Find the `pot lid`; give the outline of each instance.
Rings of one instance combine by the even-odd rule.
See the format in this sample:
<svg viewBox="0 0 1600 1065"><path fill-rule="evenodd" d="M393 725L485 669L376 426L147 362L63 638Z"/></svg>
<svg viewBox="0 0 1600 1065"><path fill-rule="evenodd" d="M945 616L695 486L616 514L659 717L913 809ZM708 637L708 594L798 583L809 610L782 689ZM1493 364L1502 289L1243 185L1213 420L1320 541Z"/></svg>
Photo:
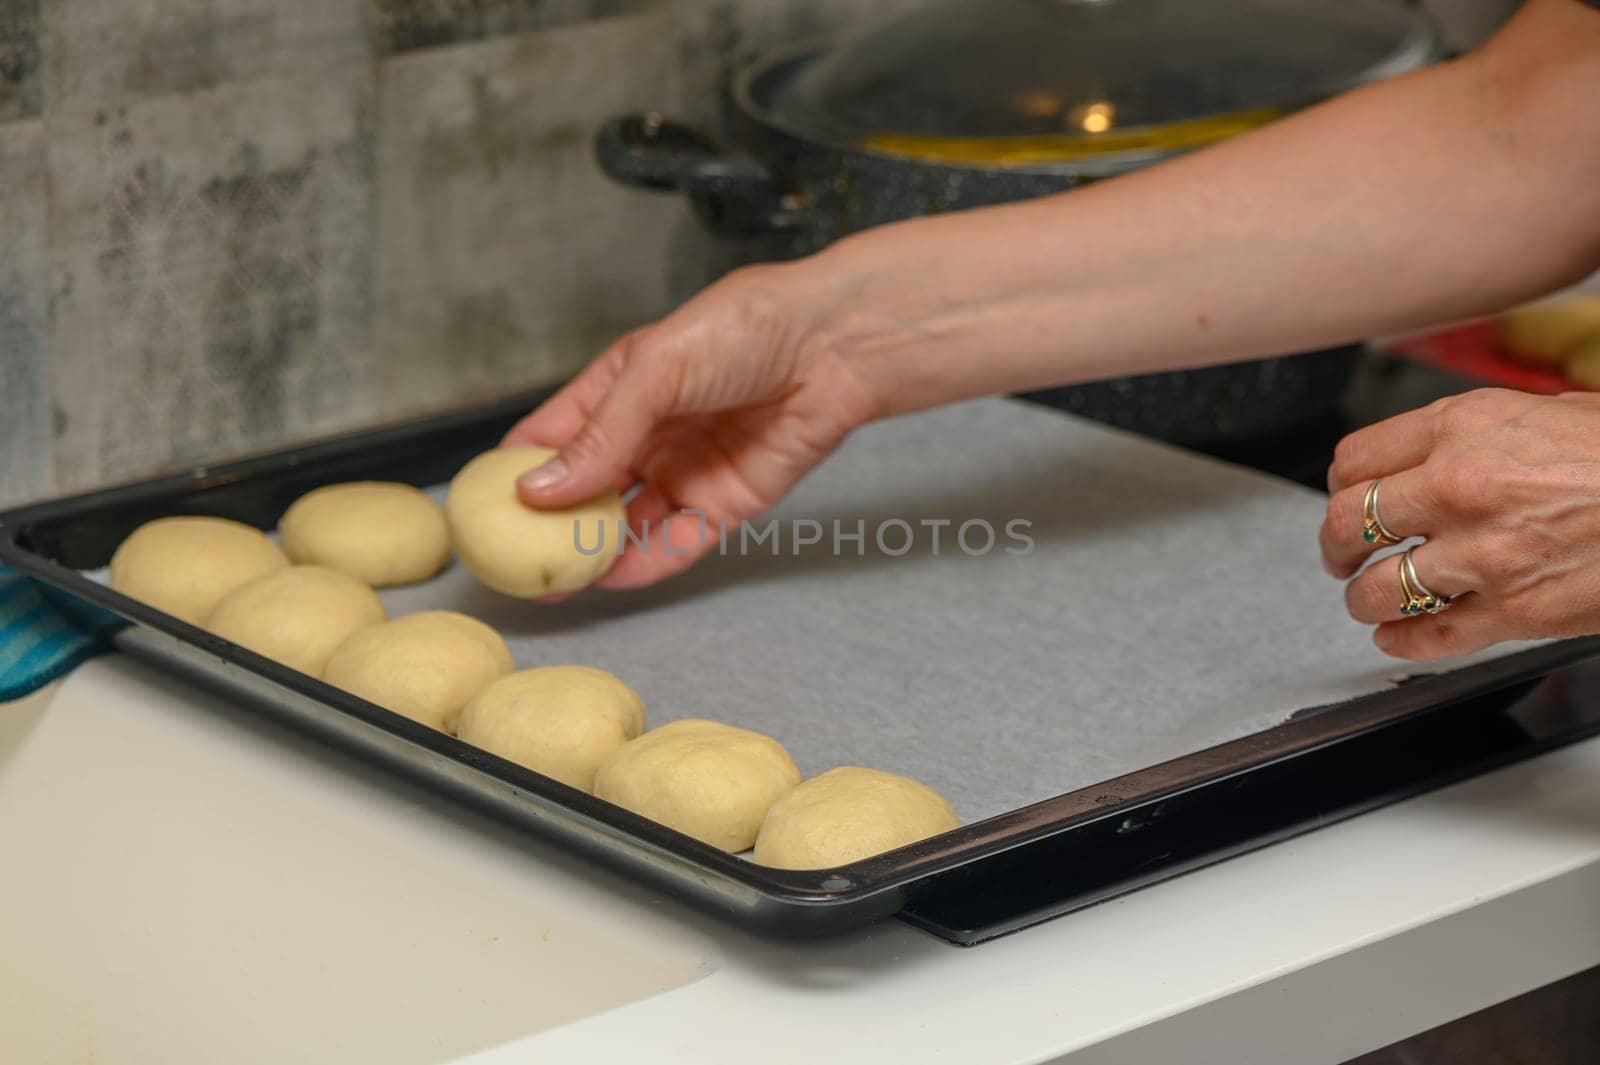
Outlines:
<svg viewBox="0 0 1600 1065"><path fill-rule="evenodd" d="M1393 0L937 0L875 24L796 66L765 102L773 118L803 131L911 154L961 153L953 139L1050 139L1039 147L1047 157L1142 148L1175 148L1213 140L1366 81L1423 65L1433 57L1437 39L1427 18Z"/></svg>

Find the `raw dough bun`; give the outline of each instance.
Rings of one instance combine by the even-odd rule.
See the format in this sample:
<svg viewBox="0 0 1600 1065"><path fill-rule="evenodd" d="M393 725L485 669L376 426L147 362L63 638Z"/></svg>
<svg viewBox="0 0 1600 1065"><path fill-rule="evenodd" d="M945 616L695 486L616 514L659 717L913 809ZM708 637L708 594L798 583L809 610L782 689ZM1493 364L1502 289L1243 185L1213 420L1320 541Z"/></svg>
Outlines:
<svg viewBox="0 0 1600 1065"><path fill-rule="evenodd" d="M755 844L754 861L762 866L790 869L820 869L837 867L919 841L958 827L960 822L950 804L931 789L911 779L890 773L857 767L838 767L800 784L770 808Z"/></svg>
<svg viewBox="0 0 1600 1065"><path fill-rule="evenodd" d="M215 634L306 674L319 676L333 652L353 632L385 621L386 612L372 588L345 573L319 566L294 566L241 585L222 599L205 624Z"/></svg>
<svg viewBox="0 0 1600 1065"><path fill-rule="evenodd" d="M454 547L462 562L483 584L508 595L524 598L579 590L604 574L615 561L625 515L619 495L610 490L577 506L559 510L536 510L521 502L516 491L516 479L556 453L546 448L513 447L486 452L469 462L452 480L446 502L446 514ZM592 552L604 536L603 549L589 556L579 552L577 544Z"/></svg>
<svg viewBox="0 0 1600 1065"><path fill-rule="evenodd" d="M1577 293L1516 308L1501 315L1497 323L1497 334L1500 345L1507 354L1525 362L1556 367L1588 340L1600 337L1600 293Z"/></svg>
<svg viewBox="0 0 1600 1065"><path fill-rule="evenodd" d="M157 519L139 527L119 545L110 563L111 588L197 626L203 623L222 598L237 587L260 576L286 568L290 563L280 548L258 530L236 521L209 517L172 517Z"/></svg>
<svg viewBox="0 0 1600 1065"><path fill-rule="evenodd" d="M321 675L326 682L434 728L449 732L464 705L492 681L513 671L514 663L509 649L497 632L476 619L451 611L427 611L406 616L356 632L337 647Z"/></svg>
<svg viewBox="0 0 1600 1065"><path fill-rule="evenodd" d="M423 581L443 570L450 560L449 532L440 508L419 489L400 483L367 481L323 486L302 496L291 505L280 520L279 531L284 549L293 561L335 568L377 588Z"/></svg>
<svg viewBox="0 0 1600 1065"><path fill-rule="evenodd" d="M612 752L644 731L646 712L642 698L609 672L584 666L560 665L520 671L493 682L467 704L456 724L457 737L585 792L592 790L596 770Z"/></svg>
<svg viewBox="0 0 1600 1065"><path fill-rule="evenodd" d="M687 719L669 723L623 745L600 766L594 781L594 795L724 850L737 853L750 847L769 808L801 780L800 772L782 744L762 734L706 720Z"/></svg>

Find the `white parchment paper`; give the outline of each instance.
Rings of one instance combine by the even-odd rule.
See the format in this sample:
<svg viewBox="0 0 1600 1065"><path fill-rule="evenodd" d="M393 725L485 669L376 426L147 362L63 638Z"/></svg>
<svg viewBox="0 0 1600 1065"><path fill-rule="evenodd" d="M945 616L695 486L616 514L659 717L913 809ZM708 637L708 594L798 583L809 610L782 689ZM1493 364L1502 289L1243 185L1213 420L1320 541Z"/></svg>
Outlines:
<svg viewBox="0 0 1600 1065"><path fill-rule="evenodd" d="M871 426L861 431L779 507L781 549L709 558L685 576L638 593L592 592L558 606L515 601L480 587L459 564L429 584L382 593L391 613L446 606L478 616L505 634L521 666L578 662L611 670L642 692L653 725L686 716L708 717L769 733L787 744L807 775L841 764L860 764L912 775L947 795L966 821L1000 813L1274 725L1296 711L1379 690L1419 668L1383 657L1344 612L1340 584L1321 571L1316 538L1326 498L1294 484L1020 402L988 399ZM955 528L972 519L987 521L999 534L994 551L972 558L954 543ZM895 518L914 527L916 547L901 558L879 551L873 532ZM789 535L795 518L819 522L824 542L796 550ZM1033 553L1007 554L1006 525L1028 520ZM831 534L836 519L846 534L865 524L864 556L847 540L836 556ZM948 520L935 555L927 521ZM898 551L906 536L897 525L884 533L889 550Z"/></svg>

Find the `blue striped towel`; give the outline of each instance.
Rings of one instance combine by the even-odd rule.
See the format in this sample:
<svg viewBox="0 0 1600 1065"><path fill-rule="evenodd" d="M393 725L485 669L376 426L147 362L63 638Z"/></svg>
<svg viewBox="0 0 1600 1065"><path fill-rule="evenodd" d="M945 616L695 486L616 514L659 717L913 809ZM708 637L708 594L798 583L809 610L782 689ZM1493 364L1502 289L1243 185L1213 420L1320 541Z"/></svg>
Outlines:
<svg viewBox="0 0 1600 1065"><path fill-rule="evenodd" d="M60 611L45 595L38 584L4 565L0 565L0 702L16 699L30 693L69 671L86 659L109 648L102 638L81 628Z"/></svg>

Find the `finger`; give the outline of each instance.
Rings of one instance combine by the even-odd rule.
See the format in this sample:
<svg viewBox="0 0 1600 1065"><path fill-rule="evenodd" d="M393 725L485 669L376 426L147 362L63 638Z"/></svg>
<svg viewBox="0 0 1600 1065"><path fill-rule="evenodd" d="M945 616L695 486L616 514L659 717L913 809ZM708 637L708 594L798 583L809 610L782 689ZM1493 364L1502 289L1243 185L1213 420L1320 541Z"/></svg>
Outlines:
<svg viewBox="0 0 1600 1065"><path fill-rule="evenodd" d="M1399 573L1403 552L1395 552L1374 562L1346 585L1346 603L1349 614L1359 622L1374 624L1401 619L1402 594ZM1413 561L1418 576L1429 591L1442 596L1454 596L1479 590L1482 580L1471 552L1458 548L1456 539L1447 537L1428 541L1414 549Z"/></svg>
<svg viewBox="0 0 1600 1065"><path fill-rule="evenodd" d="M593 363L510 429L503 438L500 446L535 446L558 447L576 434L612 383L613 375L601 359Z"/></svg>
<svg viewBox="0 0 1600 1065"><path fill-rule="evenodd" d="M631 334L618 341L595 358L575 377L509 430L500 446L534 445L558 448L576 435L614 383L625 361L621 348L632 339Z"/></svg>
<svg viewBox="0 0 1600 1065"><path fill-rule="evenodd" d="M635 535L611 569L596 582L596 586L614 589L628 589L646 586L683 571L700 558L720 546L719 529L699 515L661 508L659 517L635 525L630 513L630 525ZM657 513L654 501L649 501L650 512ZM640 548L635 540L643 540L644 546Z"/></svg>
<svg viewBox="0 0 1600 1065"><path fill-rule="evenodd" d="M1325 570L1343 580L1354 573L1380 546L1364 540L1365 500L1371 481L1363 481L1340 490L1331 497L1324 521L1319 531L1319 539ZM1426 475L1421 468L1412 468L1382 479L1376 508L1384 526L1399 537L1428 536L1437 533L1438 516L1423 503L1428 497Z"/></svg>
<svg viewBox="0 0 1600 1065"><path fill-rule="evenodd" d="M1422 464L1432 452L1436 443L1436 413L1431 406L1401 414L1352 433L1339 442L1327 477L1330 494L1336 494L1354 485L1366 483Z"/></svg>
<svg viewBox="0 0 1600 1065"><path fill-rule="evenodd" d="M659 423L671 415L676 384L666 366L631 357L574 435L560 444L558 454L541 466L523 475L518 482L519 497L529 505L545 508L572 506L624 482Z"/></svg>
<svg viewBox="0 0 1600 1065"><path fill-rule="evenodd" d="M1387 654L1408 660L1427 661L1470 654L1502 641L1516 638L1516 634L1489 602L1471 594L1442 614L1421 616L1383 623L1374 632L1374 643Z"/></svg>
<svg viewBox="0 0 1600 1065"><path fill-rule="evenodd" d="M680 509L676 507L657 484L647 483L627 505L626 512L628 526L637 539L643 539L646 530L656 525Z"/></svg>

